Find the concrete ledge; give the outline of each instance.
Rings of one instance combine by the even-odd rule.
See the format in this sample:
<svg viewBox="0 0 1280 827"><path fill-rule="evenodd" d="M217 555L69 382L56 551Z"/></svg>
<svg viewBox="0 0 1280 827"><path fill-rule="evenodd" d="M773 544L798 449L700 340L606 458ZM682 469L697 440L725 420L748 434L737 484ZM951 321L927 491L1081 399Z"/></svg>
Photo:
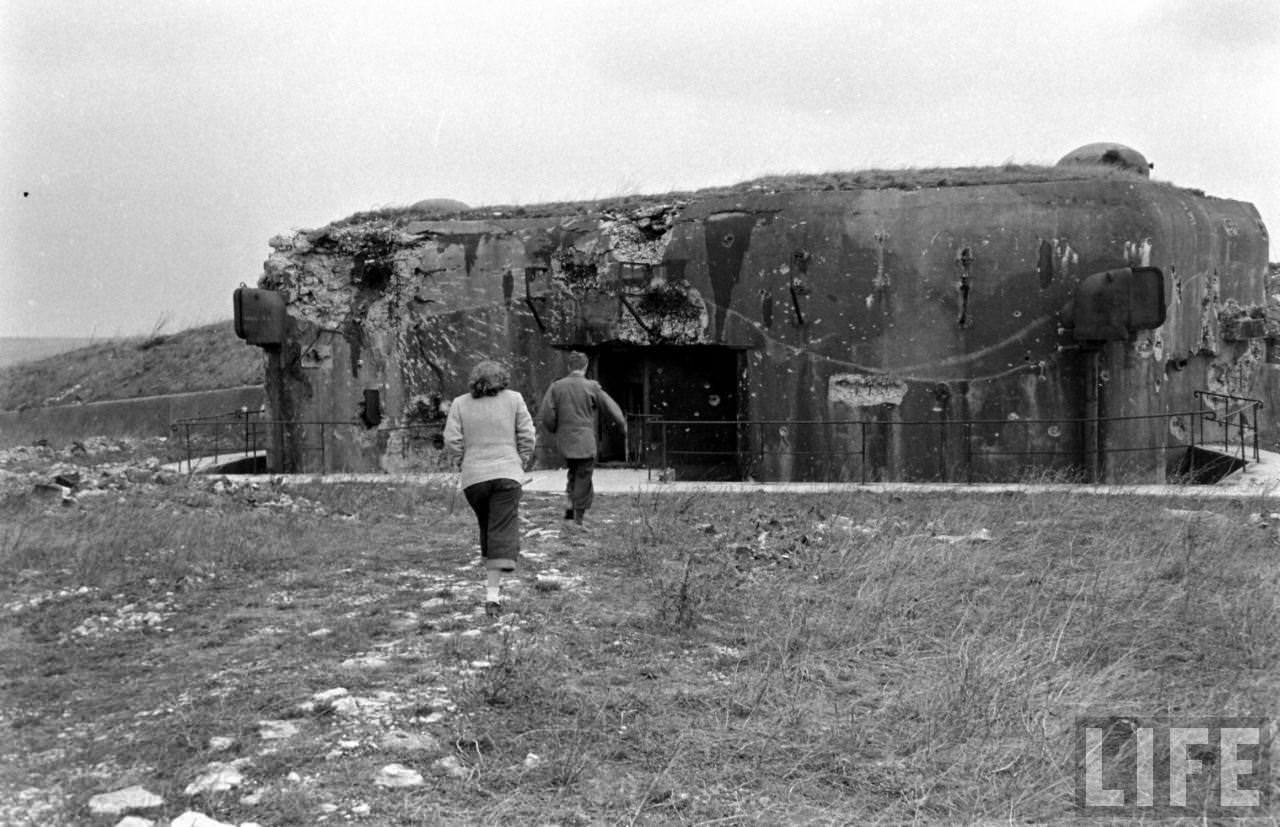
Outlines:
<svg viewBox="0 0 1280 827"><path fill-rule="evenodd" d="M0 446L28 443L40 438L61 442L96 436L168 436L171 423L176 420L225 413L242 408L258 409L267 400L263 386L255 386L95 402L75 405L29 408L24 410L0 412Z"/></svg>
<svg viewBox="0 0 1280 827"><path fill-rule="evenodd" d="M842 483L662 482L650 481L648 472L640 470L600 469L594 476L596 494L635 494L656 495L690 493L725 494L758 493L868 493L930 494L935 493L966 494L1035 494L1039 495L1172 497L1189 499L1258 497L1280 499L1280 478L1256 475L1247 482L1215 486L1030 484L1008 483L973 484L953 483ZM451 488L456 485L457 474L431 473L426 474L301 474L235 475L236 480L261 484L295 485L306 484L352 484L415 485L437 488ZM564 495L564 470L539 470L526 475L525 492Z"/></svg>

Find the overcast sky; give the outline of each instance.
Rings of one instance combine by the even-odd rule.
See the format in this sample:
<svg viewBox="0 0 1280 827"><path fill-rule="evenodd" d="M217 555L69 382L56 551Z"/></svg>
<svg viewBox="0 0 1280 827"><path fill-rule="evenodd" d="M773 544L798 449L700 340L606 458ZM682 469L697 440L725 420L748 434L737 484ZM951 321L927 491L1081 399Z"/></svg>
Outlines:
<svg viewBox="0 0 1280 827"><path fill-rule="evenodd" d="M231 290L260 276L269 237L290 229L315 227L364 209L447 196L475 205L592 198L732 183L764 174L883 167L1054 162L1076 146L1104 139L1132 145L1155 163L1154 177L1256 204L1274 237L1280 234L1280 3L1275 0L1167 0L1043 3L1020 0L832 0L647 0L643 2L394 2L233 0L0 0L0 164L6 189L0 205L0 335L105 337L177 330L231 317Z"/></svg>

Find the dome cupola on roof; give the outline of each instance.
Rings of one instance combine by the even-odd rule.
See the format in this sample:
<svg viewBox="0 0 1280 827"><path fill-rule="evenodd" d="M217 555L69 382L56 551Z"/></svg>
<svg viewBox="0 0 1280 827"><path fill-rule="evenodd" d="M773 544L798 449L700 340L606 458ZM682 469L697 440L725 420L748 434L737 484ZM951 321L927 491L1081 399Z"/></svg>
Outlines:
<svg viewBox="0 0 1280 827"><path fill-rule="evenodd" d="M1140 153L1130 147L1117 143L1100 142L1084 145L1070 152L1057 162L1056 166L1092 165L1097 166L1113 166L1132 171L1144 177L1150 177L1150 169L1154 166Z"/></svg>

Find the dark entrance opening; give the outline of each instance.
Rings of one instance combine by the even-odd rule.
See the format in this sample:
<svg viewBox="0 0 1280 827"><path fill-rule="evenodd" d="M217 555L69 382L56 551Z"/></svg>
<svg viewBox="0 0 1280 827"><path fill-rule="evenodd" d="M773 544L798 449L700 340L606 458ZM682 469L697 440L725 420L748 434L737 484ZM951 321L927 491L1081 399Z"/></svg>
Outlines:
<svg viewBox="0 0 1280 827"><path fill-rule="evenodd" d="M1191 446L1168 467L1168 476L1171 480L1193 484L1208 485L1216 484L1224 478L1247 465L1244 459L1195 446Z"/></svg>
<svg viewBox="0 0 1280 827"><path fill-rule="evenodd" d="M739 375L741 351L727 347L703 345L699 346L631 346L601 347L595 354L595 377L628 415L630 434L625 442L614 428L602 429L599 458L603 462L664 465L675 469L677 479L740 479L739 415L740 411Z"/></svg>

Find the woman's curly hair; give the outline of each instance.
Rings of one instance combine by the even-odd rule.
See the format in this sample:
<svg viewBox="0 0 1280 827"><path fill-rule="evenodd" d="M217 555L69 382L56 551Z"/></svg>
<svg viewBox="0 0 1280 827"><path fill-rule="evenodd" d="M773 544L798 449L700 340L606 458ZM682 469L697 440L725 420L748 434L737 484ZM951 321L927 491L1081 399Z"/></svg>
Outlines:
<svg viewBox="0 0 1280 827"><path fill-rule="evenodd" d="M477 364L471 371L468 382L472 396L476 398L495 395L508 387L510 381L509 372L506 366L493 360L484 360Z"/></svg>

